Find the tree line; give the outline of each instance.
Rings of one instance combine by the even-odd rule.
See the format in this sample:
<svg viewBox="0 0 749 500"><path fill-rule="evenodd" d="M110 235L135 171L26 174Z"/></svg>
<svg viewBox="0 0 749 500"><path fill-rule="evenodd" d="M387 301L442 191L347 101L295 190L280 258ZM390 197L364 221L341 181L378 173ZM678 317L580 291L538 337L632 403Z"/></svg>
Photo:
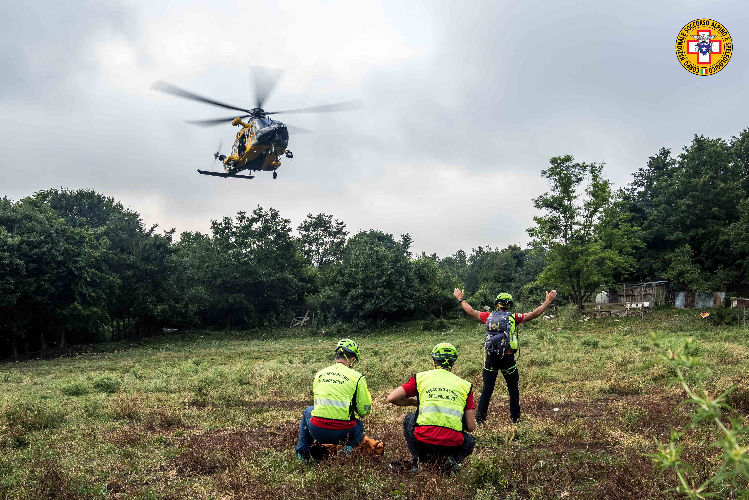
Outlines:
<svg viewBox="0 0 749 500"><path fill-rule="evenodd" d="M625 280L667 279L687 289L745 291L749 280L749 129L737 136L727 140L696 136L676 157L667 148L657 152L626 187L615 191L603 172L603 164L579 162L569 155L552 158L542 175L549 181L549 191L533 201L540 212L528 232L532 239L527 248L482 246L441 258L434 254L413 255L411 237L372 230L349 234L344 223L329 214L309 214L294 232L290 221L273 208L261 208L212 221L209 233L162 231L145 225L139 214L108 196L89 190L48 189L17 201L0 198L0 357L15 356L78 344L144 337L167 327L223 326L241 328L288 323L293 316L310 309L319 323L355 322L364 325L414 318L439 317L457 312L451 290L456 286L464 288L473 307L489 306L499 291L510 291L519 301L539 299L544 288L557 288L567 300L581 307L601 284Z"/></svg>

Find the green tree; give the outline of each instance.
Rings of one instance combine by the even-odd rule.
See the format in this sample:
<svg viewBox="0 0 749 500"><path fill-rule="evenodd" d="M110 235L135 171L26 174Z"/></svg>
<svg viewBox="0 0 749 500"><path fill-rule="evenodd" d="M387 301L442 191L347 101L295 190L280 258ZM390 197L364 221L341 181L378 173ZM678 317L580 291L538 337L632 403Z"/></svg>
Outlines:
<svg viewBox="0 0 749 500"><path fill-rule="evenodd" d="M646 167L638 170L625 195L635 225L641 227L644 246L635 254L638 262L633 277L637 279L654 279L677 275L675 266L683 266L687 245L691 253L688 261L704 276L698 280L706 288L738 287L747 277L743 269L743 262L749 255L736 246L736 234L741 216L740 207L749 194L749 130L729 141L696 136L677 158L673 158L669 150L661 149L658 154L650 158Z"/></svg>
<svg viewBox="0 0 749 500"><path fill-rule="evenodd" d="M455 309L455 300L452 292L457 282L448 272L439 265L439 260L436 254L429 255L423 254L412 261L412 265L416 284L414 302L414 308L420 315L429 315L442 317L443 311Z"/></svg>
<svg viewBox="0 0 749 500"><path fill-rule="evenodd" d="M332 215L321 213L315 216L308 214L306 219L298 226L300 249L303 256L314 266L318 267L337 263L341 261L348 233L345 229L345 223L339 220L334 220Z"/></svg>
<svg viewBox="0 0 749 500"><path fill-rule="evenodd" d="M22 278L25 274L25 263L21 260L19 248L21 244L21 238L8 232L6 228L0 225L0 333L2 342L0 342L0 356L9 345L14 358L18 358L18 334L16 320L16 306L24 285L28 286ZM0 214L10 212L11 202L6 197L0 200Z"/></svg>
<svg viewBox="0 0 749 500"><path fill-rule="evenodd" d="M175 304L181 301L174 287L180 271L173 263L172 230L159 235L156 224L147 229L138 213L125 208L120 202L91 190L79 190L51 189L39 192L28 199L29 203L50 208L74 228L90 230L98 241L107 241L110 252L105 257L104 265L116 275L116 286L113 293L108 293L107 313L111 322L111 331L120 336L143 335L160 325L180 321L176 314Z"/></svg>
<svg viewBox="0 0 749 500"><path fill-rule="evenodd" d="M305 307L315 313L318 319L332 323L342 312L340 290L337 284L337 278L341 271L341 264L348 234L342 221L333 218L333 216L321 213L315 216L308 214L306 219L298 226L299 237L298 242L302 254L310 267L309 272L312 277L313 283L305 299Z"/></svg>
<svg viewBox="0 0 749 500"><path fill-rule="evenodd" d="M291 233L290 221L281 217L277 210L258 207L249 215L240 211L234 219L226 217L220 221L212 220L213 246L214 257L210 261L212 266L208 273L209 287L222 306L220 310L229 323L260 324L274 321L284 314L289 315L302 304L304 295L310 290L311 277Z"/></svg>
<svg viewBox="0 0 749 500"><path fill-rule="evenodd" d="M349 239L346 245L338 283L344 311L350 318L383 320L387 317L398 317L413 310L416 290L416 284L409 250L411 239L409 235L402 235L401 240L397 241L389 234L374 230L360 232Z"/></svg>
<svg viewBox="0 0 749 500"><path fill-rule="evenodd" d="M466 275L468 268L468 257L465 251L459 250L452 255L444 258L439 263L440 267L448 273L453 279L459 283L465 283L466 279Z"/></svg>
<svg viewBox="0 0 749 500"><path fill-rule="evenodd" d="M538 277L538 282L544 286L557 288L569 296L580 310L600 284L612 282L619 273L629 271L635 262L631 255L639 243L636 230L629 221L630 215L623 204L613 195L610 182L602 176L603 163L576 163L571 155L551 158L551 168L542 171L542 175L549 180L551 190L535 199L534 204L536 208L545 211L545 215L534 217L535 227L528 230L534 245L545 251L546 265Z"/></svg>
<svg viewBox="0 0 749 500"><path fill-rule="evenodd" d="M11 338L14 354L17 354L17 340L21 337L34 348L46 350L51 346L64 347L68 341L79 342L91 341L106 323L106 299L115 282L115 278L107 268L108 240L96 238L93 232L86 228L73 228L47 206L39 205L28 198L16 203L5 200L0 205L0 233L5 234L1 261L8 262L18 271L11 280L13 295L4 297L3 304L12 303L13 310L0 313L4 318L0 323L5 331L2 336ZM33 331L37 336L31 339L26 335Z"/></svg>
<svg viewBox="0 0 749 500"><path fill-rule="evenodd" d="M510 245L503 249L495 249L480 247L473 250L468 260L468 268L464 275L466 292L476 296L474 300L484 301L485 296L494 294L488 305L493 305L493 301L497 294L507 292L519 299L524 286L535 280L543 265L543 259L539 258L541 254L530 249L522 249L516 245ZM478 294L479 289L484 289L487 293Z"/></svg>
<svg viewBox="0 0 749 500"><path fill-rule="evenodd" d="M693 252L689 244L684 244L669 255L671 257L669 266L663 274L664 277L674 283L680 284L689 290L700 291L708 291L710 287L702 273L700 267L694 263Z"/></svg>

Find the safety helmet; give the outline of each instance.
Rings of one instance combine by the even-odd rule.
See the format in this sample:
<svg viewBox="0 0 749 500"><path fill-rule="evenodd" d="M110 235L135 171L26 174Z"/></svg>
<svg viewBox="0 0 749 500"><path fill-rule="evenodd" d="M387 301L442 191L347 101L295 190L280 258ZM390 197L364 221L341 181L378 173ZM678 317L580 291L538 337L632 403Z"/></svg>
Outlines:
<svg viewBox="0 0 749 500"><path fill-rule="evenodd" d="M459 356L456 349L451 343L439 343L432 349L432 358L438 365L445 366L452 366Z"/></svg>
<svg viewBox="0 0 749 500"><path fill-rule="evenodd" d="M337 344L335 350L335 355L343 354L347 356L353 356L358 361L360 356L360 352L356 342L350 339L341 339Z"/></svg>
<svg viewBox="0 0 749 500"><path fill-rule="evenodd" d="M513 304L513 300L512 296L508 293L500 293L496 298L495 304L500 306L503 307L511 307Z"/></svg>

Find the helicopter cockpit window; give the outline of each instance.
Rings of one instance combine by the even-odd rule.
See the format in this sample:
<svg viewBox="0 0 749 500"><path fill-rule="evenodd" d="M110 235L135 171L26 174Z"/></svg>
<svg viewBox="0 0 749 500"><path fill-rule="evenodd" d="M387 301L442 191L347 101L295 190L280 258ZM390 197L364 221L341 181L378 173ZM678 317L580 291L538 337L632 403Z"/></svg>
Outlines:
<svg viewBox="0 0 749 500"><path fill-rule="evenodd" d="M254 130L258 130L264 128L272 124L271 120L265 119L256 119L253 125Z"/></svg>

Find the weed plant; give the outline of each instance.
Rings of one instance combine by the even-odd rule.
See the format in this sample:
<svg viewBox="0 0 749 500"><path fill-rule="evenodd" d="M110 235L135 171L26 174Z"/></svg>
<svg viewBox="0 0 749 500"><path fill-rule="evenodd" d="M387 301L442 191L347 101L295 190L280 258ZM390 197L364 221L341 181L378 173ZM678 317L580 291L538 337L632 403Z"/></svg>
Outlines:
<svg viewBox="0 0 749 500"><path fill-rule="evenodd" d="M720 394L712 393L705 388L704 381L711 376L709 368L705 368L698 358L692 337L683 341L682 349L668 351L661 357L674 371L676 380L688 397L681 405L693 407L692 420L683 430L671 429L669 442L661 445L656 438L657 452L649 455L661 471L674 470L678 479L678 483L673 490L695 500L711 497L749 499L749 438L749 423L746 416L737 415L735 410L727 402L728 397L736 387L731 387ZM715 437L710 447L721 449L722 453L715 465L715 470L709 471L707 478L689 479L694 475L694 469L682 459L683 446L680 442L689 431L698 431ZM652 336L656 346L661 346L657 336ZM727 421L723 418L724 412L729 412L729 417ZM717 431L712 433L710 427Z"/></svg>

